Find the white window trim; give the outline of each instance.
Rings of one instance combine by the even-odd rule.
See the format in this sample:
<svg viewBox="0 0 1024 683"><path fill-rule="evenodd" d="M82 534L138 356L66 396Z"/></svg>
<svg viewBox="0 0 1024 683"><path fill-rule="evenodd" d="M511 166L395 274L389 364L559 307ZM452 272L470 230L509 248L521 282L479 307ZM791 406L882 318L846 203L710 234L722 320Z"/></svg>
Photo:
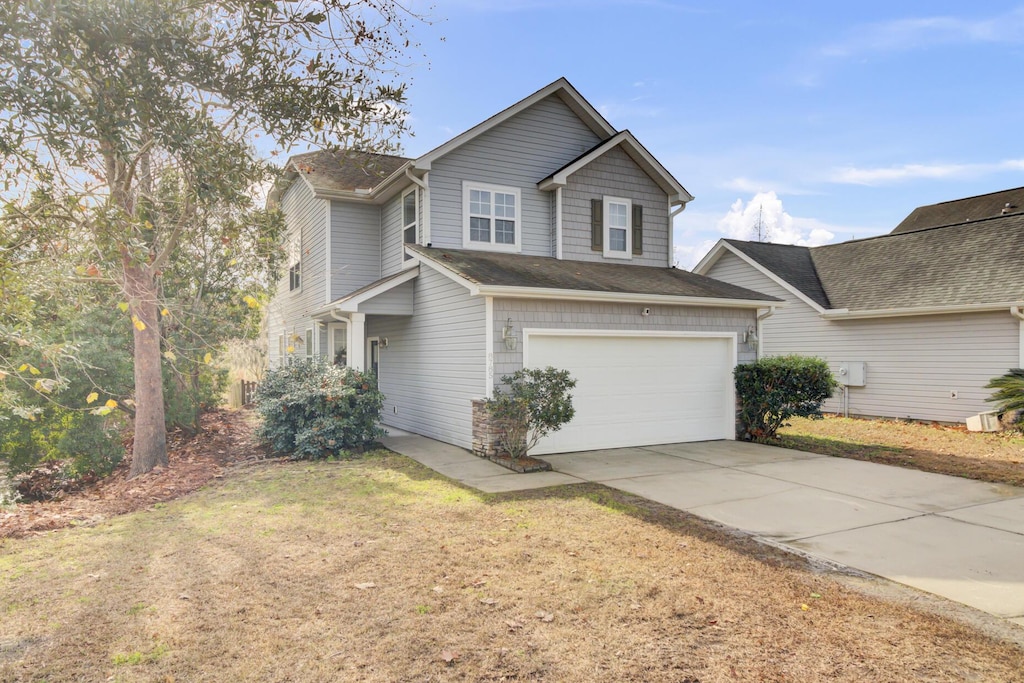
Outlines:
<svg viewBox="0 0 1024 683"><path fill-rule="evenodd" d="M416 185L401 194L401 220L402 224L401 231L401 240L403 245L408 244L405 240L405 231L410 227L416 227L416 238L412 244L420 244L420 204L418 188ZM404 214L406 197L411 194L414 196L414 219L412 223L406 224Z"/></svg>
<svg viewBox="0 0 1024 683"><path fill-rule="evenodd" d="M315 340L317 334L317 330L315 326L306 328L304 332L304 350L306 359L311 359L316 355Z"/></svg>
<svg viewBox="0 0 1024 683"><path fill-rule="evenodd" d="M348 332L348 325L347 321L335 321L327 324L328 334L326 359L329 364L334 362L336 336L340 334L345 336L347 342ZM346 356L349 351L346 348Z"/></svg>
<svg viewBox="0 0 1024 683"><path fill-rule="evenodd" d="M463 181L463 248L487 251L495 251L517 253L521 251L523 227L523 211L521 193L519 188L513 187L492 185L470 181ZM493 209L493 193L514 194L516 205L515 230L515 244L499 244L494 242L495 234L495 217L491 215L491 241L487 243L470 240L470 190L480 190L490 192L492 196L492 211Z"/></svg>
<svg viewBox="0 0 1024 683"><path fill-rule="evenodd" d="M603 196L603 256L606 258L632 260L632 201L626 198ZM626 205L626 248L624 252L610 250L610 213L609 208L612 203Z"/></svg>
<svg viewBox="0 0 1024 683"><path fill-rule="evenodd" d="M289 280L289 294L298 294L302 292L304 280L302 269L302 233L301 226L297 226L294 230L289 231L287 242L287 273ZM300 265L299 276L299 287L291 288L291 274L292 268L296 265Z"/></svg>

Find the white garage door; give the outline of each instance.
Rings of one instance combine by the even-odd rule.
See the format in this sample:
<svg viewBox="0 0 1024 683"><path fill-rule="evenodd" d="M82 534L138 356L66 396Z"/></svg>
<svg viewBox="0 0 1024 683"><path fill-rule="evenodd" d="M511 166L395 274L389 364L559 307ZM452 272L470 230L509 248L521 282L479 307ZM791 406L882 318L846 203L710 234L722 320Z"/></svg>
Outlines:
<svg viewBox="0 0 1024 683"><path fill-rule="evenodd" d="M525 360L529 367L553 367L569 370L578 383L573 393L576 414L573 421L539 442L531 454L734 438L734 398L731 371L734 364L733 339L718 337L637 336L564 334L539 334L535 332L526 335Z"/></svg>

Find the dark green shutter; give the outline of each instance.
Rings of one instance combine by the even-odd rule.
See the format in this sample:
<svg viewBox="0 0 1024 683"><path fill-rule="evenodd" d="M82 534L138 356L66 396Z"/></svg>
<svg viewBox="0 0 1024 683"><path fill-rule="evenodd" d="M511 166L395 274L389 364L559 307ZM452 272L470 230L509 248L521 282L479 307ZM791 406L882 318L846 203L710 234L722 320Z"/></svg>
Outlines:
<svg viewBox="0 0 1024 683"><path fill-rule="evenodd" d="M597 251L603 251L603 233L604 229L603 220L603 199L592 199L591 204L592 204L591 249Z"/></svg>
<svg viewBox="0 0 1024 683"><path fill-rule="evenodd" d="M632 209L632 255L643 255L643 206L638 204L633 204Z"/></svg>

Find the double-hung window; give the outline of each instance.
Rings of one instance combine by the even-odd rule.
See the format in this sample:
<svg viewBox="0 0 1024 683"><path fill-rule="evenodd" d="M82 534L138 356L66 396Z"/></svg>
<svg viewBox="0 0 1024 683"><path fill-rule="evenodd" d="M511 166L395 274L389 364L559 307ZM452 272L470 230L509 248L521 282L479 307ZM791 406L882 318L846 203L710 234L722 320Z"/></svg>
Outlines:
<svg viewBox="0 0 1024 683"><path fill-rule="evenodd" d="M613 197L605 197L603 203L604 229L604 251L603 255L607 258L619 258L628 259L632 258L632 205L630 200Z"/></svg>
<svg viewBox="0 0 1024 683"><path fill-rule="evenodd" d="M516 252L520 251L521 237L521 194L518 188L488 185L469 182L463 183L464 222L464 235L463 246L467 248Z"/></svg>
<svg viewBox="0 0 1024 683"><path fill-rule="evenodd" d="M289 291L301 290L301 257L302 253L301 236L301 230L295 229L288 238L286 250L287 252L289 279Z"/></svg>
<svg viewBox="0 0 1024 683"><path fill-rule="evenodd" d="M418 205L417 190L414 188L402 196L402 214L403 236L403 244L417 244L418 218ZM405 253L404 260L408 260L413 257Z"/></svg>

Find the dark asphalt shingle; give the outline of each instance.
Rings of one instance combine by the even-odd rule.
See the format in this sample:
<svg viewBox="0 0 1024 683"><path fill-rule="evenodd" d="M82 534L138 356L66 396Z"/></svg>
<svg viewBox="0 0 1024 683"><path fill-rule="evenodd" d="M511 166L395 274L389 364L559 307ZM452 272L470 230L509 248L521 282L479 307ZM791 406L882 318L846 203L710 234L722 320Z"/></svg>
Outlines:
<svg viewBox="0 0 1024 683"><path fill-rule="evenodd" d="M552 258L467 250L458 250L409 246L411 250L439 264L478 285L570 290L729 299L737 299L775 302L780 300L765 294L674 268L660 268L638 265L562 260Z"/></svg>
<svg viewBox="0 0 1024 683"><path fill-rule="evenodd" d="M820 281L808 247L758 242L750 242L729 239L725 241L758 263L770 270L823 308L830 308L830 302Z"/></svg>
<svg viewBox="0 0 1024 683"><path fill-rule="evenodd" d="M351 191L372 189L399 168L410 160L403 157L348 150L338 150L326 151L322 150L293 156L290 160L290 169L302 174L317 190Z"/></svg>
<svg viewBox="0 0 1024 683"><path fill-rule="evenodd" d="M896 234L935 227L966 223L1008 214L1024 212L1024 187L1020 187L987 194L918 207L901 222L890 234Z"/></svg>

